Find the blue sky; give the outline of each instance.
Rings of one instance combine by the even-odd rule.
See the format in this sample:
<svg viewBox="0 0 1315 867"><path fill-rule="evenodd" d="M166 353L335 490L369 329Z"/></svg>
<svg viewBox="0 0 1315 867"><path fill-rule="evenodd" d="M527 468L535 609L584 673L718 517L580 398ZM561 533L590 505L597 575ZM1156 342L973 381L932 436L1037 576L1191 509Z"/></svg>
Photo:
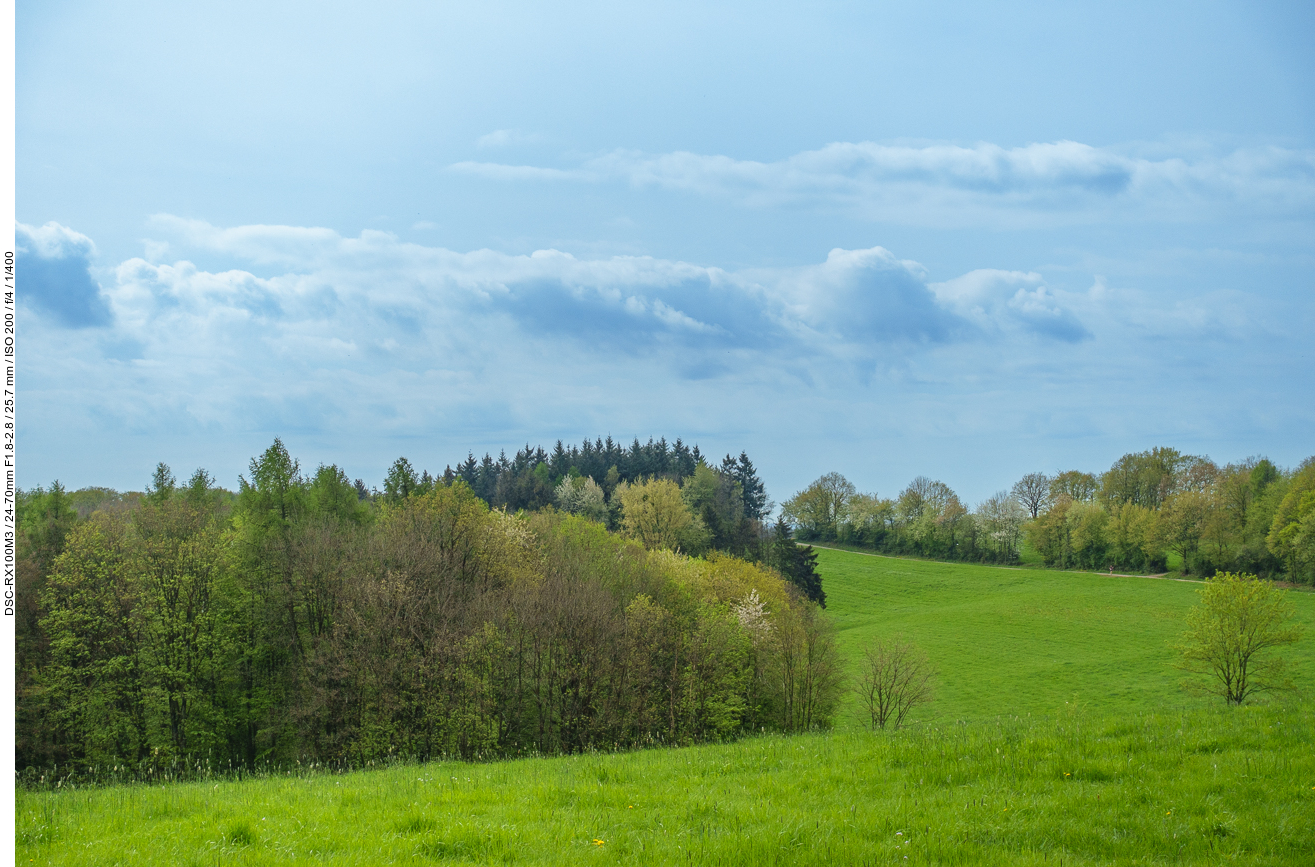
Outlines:
<svg viewBox="0 0 1315 867"><path fill-rule="evenodd" d="M887 497L920 473L941 479L975 502L1033 470L1102 469L1123 453L1166 444L1224 462L1259 453L1291 466L1315 450L1315 64L1307 47L1315 15L1301 3L881 4L655 4L231 3L207 11L173 3L100 4L47 0L17 4L17 219L22 275L21 486L50 482L141 489L159 459L184 475L203 465L227 486L278 435L307 466L333 462L376 485L398 454L431 471L481 451L599 435L684 437L714 454L747 449L777 501L830 470Z"/></svg>

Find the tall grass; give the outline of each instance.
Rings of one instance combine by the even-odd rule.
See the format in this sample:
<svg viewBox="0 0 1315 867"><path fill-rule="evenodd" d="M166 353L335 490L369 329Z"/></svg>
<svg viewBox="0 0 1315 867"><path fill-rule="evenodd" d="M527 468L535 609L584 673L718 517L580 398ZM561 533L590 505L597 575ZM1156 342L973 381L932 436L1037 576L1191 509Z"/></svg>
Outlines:
<svg viewBox="0 0 1315 867"><path fill-rule="evenodd" d="M802 864L978 864L1227 863L1308 865L1315 862L1315 714L1309 708L1277 705L1115 717L1073 712L1058 718L1012 717L875 734L853 730L793 737L765 736L727 745L481 764L440 763L347 774L19 793L18 863L85 864L378 864L431 861L538 865L592 863Z"/></svg>

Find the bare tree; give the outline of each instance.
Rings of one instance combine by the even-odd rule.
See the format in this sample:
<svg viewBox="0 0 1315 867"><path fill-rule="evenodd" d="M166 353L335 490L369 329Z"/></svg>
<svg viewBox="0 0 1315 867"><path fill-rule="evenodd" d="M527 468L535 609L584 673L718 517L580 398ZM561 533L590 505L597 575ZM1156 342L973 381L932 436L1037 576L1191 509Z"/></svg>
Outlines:
<svg viewBox="0 0 1315 867"><path fill-rule="evenodd" d="M912 643L897 637L889 640L876 640L866 649L855 689L869 713L872 727L884 729L890 724L897 728L901 725L911 708L931 700L934 671L926 654Z"/></svg>
<svg viewBox="0 0 1315 867"><path fill-rule="evenodd" d="M1049 503L1051 480L1045 473L1036 472L1027 474L1014 485L1011 491L1012 495L1023 507L1027 509L1031 517L1035 519L1041 510Z"/></svg>

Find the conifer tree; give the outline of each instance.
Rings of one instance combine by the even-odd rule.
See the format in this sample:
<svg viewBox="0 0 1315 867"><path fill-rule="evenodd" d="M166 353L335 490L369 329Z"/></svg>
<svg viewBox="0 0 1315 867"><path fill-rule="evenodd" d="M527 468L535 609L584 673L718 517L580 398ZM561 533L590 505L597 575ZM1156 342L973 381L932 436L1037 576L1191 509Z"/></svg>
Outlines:
<svg viewBox="0 0 1315 867"><path fill-rule="evenodd" d="M795 542L790 526L783 517L779 517L774 529L773 546L773 558L774 564L784 577L797 587L805 597L825 608L825 594L823 590L821 577L816 570L817 555L811 546L801 546Z"/></svg>

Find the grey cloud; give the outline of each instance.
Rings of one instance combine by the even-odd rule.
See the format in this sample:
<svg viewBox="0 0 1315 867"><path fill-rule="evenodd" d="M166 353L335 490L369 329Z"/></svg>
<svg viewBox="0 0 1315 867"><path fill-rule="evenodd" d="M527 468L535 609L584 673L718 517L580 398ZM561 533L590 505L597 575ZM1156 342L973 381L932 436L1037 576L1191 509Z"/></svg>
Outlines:
<svg viewBox="0 0 1315 867"><path fill-rule="evenodd" d="M103 327L111 323L111 312L101 293L101 288L91 275L89 268L94 246L88 238L53 222L37 228L21 224L16 225L18 294L20 301L30 301L34 307L67 328Z"/></svg>
<svg viewBox="0 0 1315 867"><path fill-rule="evenodd" d="M802 318L817 330L842 336L861 345L873 341L944 341L960 326L955 316L937 305L920 268L916 263L898 260L887 250L878 247L864 250L832 250L824 264L804 270L798 285L802 291L799 303Z"/></svg>
<svg viewBox="0 0 1315 867"><path fill-rule="evenodd" d="M372 370L445 371L459 378L490 365L490 355L564 354L598 363L599 353L649 362L688 380L733 376L748 367L790 365L795 375L812 375L795 368L840 364L846 371L905 354L912 348L986 339L1019 330L1047 339L1078 340L1088 333L1083 325L1037 276L1013 272L976 272L943 284L930 284L922 267L880 248L832 251L824 261L807 267L730 272L683 262L635 256L588 260L550 249L525 256L486 250L463 253L406 243L378 232L347 239L327 230L280 227L218 228L176 220L185 244L268 264L275 249L288 258L288 273L264 278L241 270L207 273L186 262L154 265L137 258L120 265L110 296L129 354L149 361L213 345L227 369L251 355L319 369L363 365Z"/></svg>
<svg viewBox="0 0 1315 867"><path fill-rule="evenodd" d="M509 283L507 293L499 298L499 307L508 314L527 332L571 337L598 346L630 353L642 351L659 342L674 342L687 346L698 346L725 339L730 336L720 325L703 321L672 305L650 287L624 286L624 293L599 291L593 287L582 290L566 286L560 279L542 278ZM651 294L636 294L648 288Z"/></svg>

